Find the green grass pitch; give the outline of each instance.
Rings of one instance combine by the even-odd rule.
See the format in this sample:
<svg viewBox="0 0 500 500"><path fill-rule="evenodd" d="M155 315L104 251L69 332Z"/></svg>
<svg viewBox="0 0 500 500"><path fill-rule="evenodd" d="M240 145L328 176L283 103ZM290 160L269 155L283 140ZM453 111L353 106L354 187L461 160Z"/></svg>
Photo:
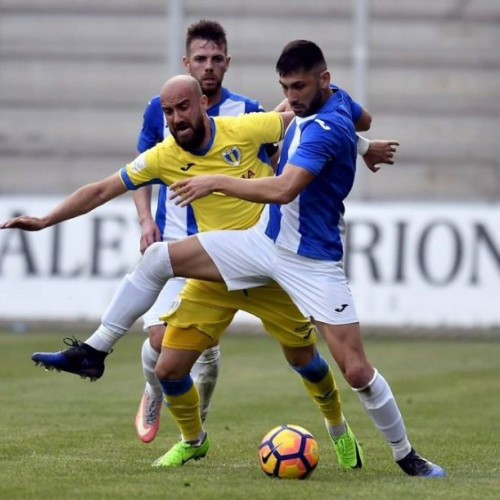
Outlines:
<svg viewBox="0 0 500 500"><path fill-rule="evenodd" d="M102 380L92 383L69 374L47 372L31 363L30 352L37 350L59 350L62 346L62 334L31 333L0 333L0 427L2 434L0 449L0 499L94 500L263 499L361 499L365 500L412 499L500 499L500 342L496 340L391 339L367 338L366 347L370 358L390 382L404 416L410 439L420 453L443 466L450 475L446 478L423 479L406 477L393 462L388 448L367 417L356 396L346 385L335 366L334 371L342 391L344 411L365 452L366 466L364 470L342 471L337 464L319 413L307 396L298 376L287 366L276 343L264 335L249 336L232 334L223 339L221 373L206 427L212 440L208 458L171 470L153 469L150 464L178 439L178 432L164 407L159 436L149 445L142 444L135 436L133 422L143 388L139 356L143 336L134 332L121 341L108 359L106 372ZM264 475L258 466L257 447L262 437L270 428L283 423L299 424L311 431L319 442L320 464L307 481L290 481L271 479ZM330 359L325 346L321 341L320 350Z"/></svg>

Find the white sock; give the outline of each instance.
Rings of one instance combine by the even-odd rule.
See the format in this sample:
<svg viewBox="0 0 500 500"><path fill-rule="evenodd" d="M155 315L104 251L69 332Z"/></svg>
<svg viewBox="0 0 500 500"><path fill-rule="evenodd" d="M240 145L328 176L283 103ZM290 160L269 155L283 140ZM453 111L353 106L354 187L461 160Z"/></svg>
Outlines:
<svg viewBox="0 0 500 500"><path fill-rule="evenodd" d="M382 434L388 442L392 449L395 460L399 460L408 454L411 449L411 445L408 440L403 420L395 399L389 386L385 379L375 369L375 373L372 379L366 387L353 389L357 392L360 399L365 409L377 428Z"/></svg>
<svg viewBox="0 0 500 500"><path fill-rule="evenodd" d="M123 333L114 331L102 324L97 328L97 330L84 342L99 351L110 352L111 348L121 337Z"/></svg>
<svg viewBox="0 0 500 500"><path fill-rule="evenodd" d="M158 242L148 247L141 260L132 273L128 275L123 279L112 300L102 318L100 327L84 342L101 351L109 351L116 342L123 336L139 317L143 315L154 303L164 285L173 275L167 244Z"/></svg>
<svg viewBox="0 0 500 500"><path fill-rule="evenodd" d="M328 422L325 418L325 425L328 432L333 438L338 437L346 433L347 429L346 421L344 417L345 416L342 416L342 420L340 424L334 426L328 423Z"/></svg>
<svg viewBox="0 0 500 500"><path fill-rule="evenodd" d="M181 439L183 442L187 442L196 447L196 446L200 446L204 441L206 436L206 432L203 428L202 431L198 434L197 439L193 440L186 440L184 436L181 433Z"/></svg>
<svg viewBox="0 0 500 500"><path fill-rule="evenodd" d="M215 388L219 371L220 357L219 345L206 349L200 356L193 366L191 371L191 375L200 395L200 411L202 422L206 419L211 402L211 398Z"/></svg>
<svg viewBox="0 0 500 500"><path fill-rule="evenodd" d="M161 386L155 374L155 368L160 355L150 344L149 338L146 338L143 344L141 354L143 371L146 381L146 391L155 398L159 397L163 394Z"/></svg>

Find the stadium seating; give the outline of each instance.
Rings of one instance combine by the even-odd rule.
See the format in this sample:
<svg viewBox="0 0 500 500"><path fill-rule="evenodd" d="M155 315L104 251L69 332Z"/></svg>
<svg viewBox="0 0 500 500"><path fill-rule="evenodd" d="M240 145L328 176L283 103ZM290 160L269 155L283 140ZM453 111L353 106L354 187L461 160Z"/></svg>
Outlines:
<svg viewBox="0 0 500 500"><path fill-rule="evenodd" d="M136 139L144 107L168 77L168 3L163 0L43 0L3 0L0 15L0 193L67 193L80 185L113 172L134 156ZM399 166L375 175L361 174L356 196L372 200L422 199L427 200L498 200L500 196L500 165L496 150L500 120L500 2L481 0L452 0L408 2L378 0L372 3L369 39L366 107L375 115L370 136L400 139ZM306 38L316 41L324 50L335 82L354 92L353 50L354 32L352 0L339 0L223 1L185 0L185 26L201 18L217 19L226 27L233 59L225 82L230 89L258 98L269 109L282 99L273 66L283 45L291 39Z"/></svg>

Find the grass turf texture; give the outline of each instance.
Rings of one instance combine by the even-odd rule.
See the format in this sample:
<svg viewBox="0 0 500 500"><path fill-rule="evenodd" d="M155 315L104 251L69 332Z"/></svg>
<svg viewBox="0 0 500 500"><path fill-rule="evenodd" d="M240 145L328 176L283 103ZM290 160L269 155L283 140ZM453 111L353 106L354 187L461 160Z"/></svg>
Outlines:
<svg viewBox="0 0 500 500"><path fill-rule="evenodd" d="M133 423L143 387L139 356L143 335L132 334L122 340L108 360L105 376L94 384L72 375L45 371L31 362L30 353L36 350L57 350L63 347L60 334L31 333L25 334L0 333L0 426L2 433L0 452L0 499L92 499L156 499L324 499L495 499L500 498L499 461L499 419L500 342L493 340L421 340L367 339L366 347L371 359L390 382L404 416L411 440L420 453L443 466L450 476L444 479L407 478L393 462L388 447L372 425L357 399L334 368L343 396L344 411L365 451L366 469L343 472L337 463L319 412L309 400L298 376L284 362L278 346L266 336L229 335L223 340L221 373L206 427L210 434L211 447L207 458L172 470L154 470L150 464L177 440L178 432L164 407L159 435L153 443L145 446L135 437ZM305 427L315 435L320 447L320 463L307 481L287 481L271 479L264 475L258 465L257 448L263 435L273 427L283 423L294 423ZM320 350L326 355L326 346L320 342Z"/></svg>

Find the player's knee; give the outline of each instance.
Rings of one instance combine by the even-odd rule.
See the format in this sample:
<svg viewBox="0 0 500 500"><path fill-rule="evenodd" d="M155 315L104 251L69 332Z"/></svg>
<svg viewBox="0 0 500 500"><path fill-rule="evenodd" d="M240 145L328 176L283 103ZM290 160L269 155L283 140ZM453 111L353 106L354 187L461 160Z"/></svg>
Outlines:
<svg viewBox="0 0 500 500"><path fill-rule="evenodd" d="M321 356L317 350L313 350L312 357L307 358L307 356L303 357L305 362L299 365L290 363L293 369L298 373L305 379L311 382L318 382L324 378L329 371L329 367L325 359Z"/></svg>
<svg viewBox="0 0 500 500"><path fill-rule="evenodd" d="M143 255L139 264L138 269L147 277L159 279L162 283L174 276L172 275L169 254L167 245L163 242L155 242L147 248Z"/></svg>
<svg viewBox="0 0 500 500"><path fill-rule="evenodd" d="M189 374L189 370L186 370L181 367L174 365L170 365L157 363L155 370L156 377L160 380L174 380L182 378Z"/></svg>
<svg viewBox="0 0 500 500"><path fill-rule="evenodd" d="M370 381L373 374L373 369L366 359L362 359L360 358L346 363L342 370L344 378L352 388L356 388L365 387Z"/></svg>
<svg viewBox="0 0 500 500"><path fill-rule="evenodd" d="M308 365L315 357L317 353L316 349L314 345L299 347L289 347L282 345L282 349L287 360L291 367L295 369Z"/></svg>
<svg viewBox="0 0 500 500"><path fill-rule="evenodd" d="M149 337L150 343L153 349L158 352L161 352L162 341L165 331L165 325L154 325L149 328Z"/></svg>

